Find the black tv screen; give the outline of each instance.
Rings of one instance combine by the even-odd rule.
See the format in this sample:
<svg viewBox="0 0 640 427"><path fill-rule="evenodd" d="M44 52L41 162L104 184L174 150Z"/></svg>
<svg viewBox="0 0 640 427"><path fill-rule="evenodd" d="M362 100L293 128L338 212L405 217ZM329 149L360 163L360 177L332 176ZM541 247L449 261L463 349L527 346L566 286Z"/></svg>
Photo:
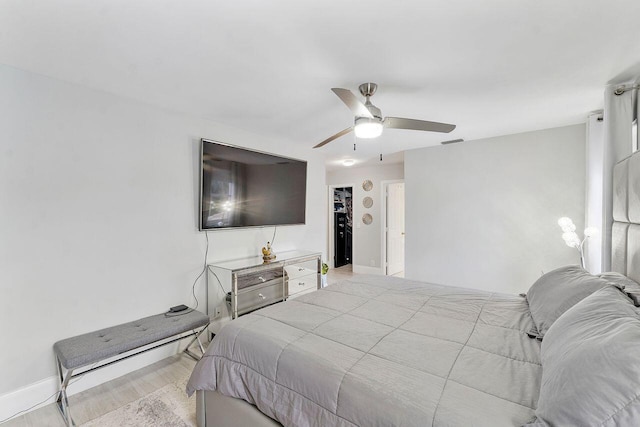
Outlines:
<svg viewBox="0 0 640 427"><path fill-rule="evenodd" d="M259 226L305 224L307 162L241 148L209 140L201 139L201 159L200 230Z"/></svg>

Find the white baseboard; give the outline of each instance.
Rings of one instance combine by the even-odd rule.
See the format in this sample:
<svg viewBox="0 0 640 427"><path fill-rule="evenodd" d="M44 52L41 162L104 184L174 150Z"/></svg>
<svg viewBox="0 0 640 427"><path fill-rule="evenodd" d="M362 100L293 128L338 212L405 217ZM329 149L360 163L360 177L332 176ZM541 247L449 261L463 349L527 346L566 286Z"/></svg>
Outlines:
<svg viewBox="0 0 640 427"><path fill-rule="evenodd" d="M384 275L383 271L381 267L373 267L353 264L352 269L353 273L358 274L367 274L380 275Z"/></svg>
<svg viewBox="0 0 640 427"><path fill-rule="evenodd" d="M57 378L53 376L28 385L19 389L0 396L0 420L7 418L20 411L30 412L31 411L55 402L56 398L55 394L57 389ZM45 401L48 395L51 397Z"/></svg>
<svg viewBox="0 0 640 427"><path fill-rule="evenodd" d="M71 381L77 381L68 387L67 394L70 396L119 377L152 364L175 354L184 347L181 342L168 345L122 361L115 364L79 377ZM21 411L26 411L23 414L55 402L58 388L58 381L57 376L51 376L0 396L0 421ZM71 412L73 415L73 405L71 405Z"/></svg>

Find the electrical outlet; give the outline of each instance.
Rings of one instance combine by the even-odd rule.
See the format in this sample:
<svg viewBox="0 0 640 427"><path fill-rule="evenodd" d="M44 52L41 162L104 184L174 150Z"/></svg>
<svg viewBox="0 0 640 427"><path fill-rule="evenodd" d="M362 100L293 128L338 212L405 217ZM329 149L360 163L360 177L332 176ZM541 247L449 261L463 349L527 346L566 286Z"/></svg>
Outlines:
<svg viewBox="0 0 640 427"><path fill-rule="evenodd" d="M214 318L218 318L221 317L222 313L222 309L219 305L218 307L215 307L215 311Z"/></svg>

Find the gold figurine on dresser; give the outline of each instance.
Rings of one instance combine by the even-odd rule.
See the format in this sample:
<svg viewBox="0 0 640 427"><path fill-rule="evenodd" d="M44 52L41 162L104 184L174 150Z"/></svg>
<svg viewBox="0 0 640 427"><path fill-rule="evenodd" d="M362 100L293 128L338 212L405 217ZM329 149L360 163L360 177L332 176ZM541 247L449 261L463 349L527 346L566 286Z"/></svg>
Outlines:
<svg viewBox="0 0 640 427"><path fill-rule="evenodd" d="M264 262L270 262L275 259L276 259L276 256L271 247L270 241L269 243L268 241L266 247L262 247L262 251L263 257Z"/></svg>

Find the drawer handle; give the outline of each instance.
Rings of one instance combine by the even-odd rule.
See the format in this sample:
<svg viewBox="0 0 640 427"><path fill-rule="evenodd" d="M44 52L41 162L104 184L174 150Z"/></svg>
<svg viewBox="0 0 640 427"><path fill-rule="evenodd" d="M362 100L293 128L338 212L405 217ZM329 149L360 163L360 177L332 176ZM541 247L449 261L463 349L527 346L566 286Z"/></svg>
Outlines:
<svg viewBox="0 0 640 427"><path fill-rule="evenodd" d="M263 282L263 283L266 282L266 278L265 280L262 276L260 276L257 278Z"/></svg>
<svg viewBox="0 0 640 427"><path fill-rule="evenodd" d="M267 298L263 295L264 294L259 293L258 296L259 297L264 300L265 299Z"/></svg>
<svg viewBox="0 0 640 427"><path fill-rule="evenodd" d="M305 284L305 282L299 282L298 285L300 286L304 286Z"/></svg>

